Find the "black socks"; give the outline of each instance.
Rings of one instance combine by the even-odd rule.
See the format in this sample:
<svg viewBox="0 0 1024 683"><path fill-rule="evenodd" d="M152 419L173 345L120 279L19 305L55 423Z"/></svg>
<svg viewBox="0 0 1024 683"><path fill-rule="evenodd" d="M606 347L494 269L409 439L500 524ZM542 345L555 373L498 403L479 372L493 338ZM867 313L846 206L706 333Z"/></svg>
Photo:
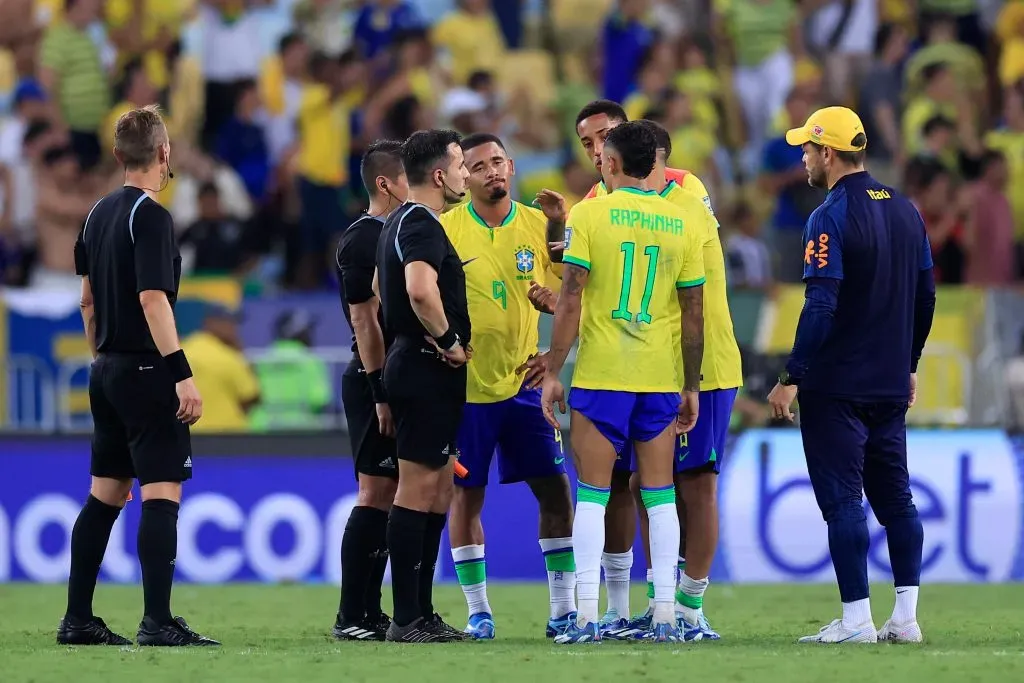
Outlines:
<svg viewBox="0 0 1024 683"><path fill-rule="evenodd" d="M75 523L71 537L71 565L68 586L68 596L67 615L86 622L92 618L92 604L99 571L109 539L112 528L118 517L122 508L108 505L89 494Z"/></svg>
<svg viewBox="0 0 1024 683"><path fill-rule="evenodd" d="M431 513L426 513L427 521L424 535L423 550L419 579L419 600L422 616L429 617L434 614L432 599L435 566L438 558L441 539L447 518L445 514Z"/></svg>
<svg viewBox="0 0 1024 683"><path fill-rule="evenodd" d="M429 513L420 512L395 505L391 511L387 528L387 539L392 570L392 584L394 604L393 620L399 626L406 626L423 615L420 605L420 571L424 553L424 546L429 516ZM433 555L436 559L436 548Z"/></svg>
<svg viewBox="0 0 1024 683"><path fill-rule="evenodd" d="M368 615L380 614L381 585L388 557L387 542L388 513L373 507L359 506L353 509L347 523L341 546L341 559L342 575L340 613L345 622L359 623Z"/></svg>
<svg viewBox="0 0 1024 683"><path fill-rule="evenodd" d="M177 523L179 503L164 499L152 499L143 502L141 520L138 532L138 555L141 564L145 606L144 614L160 624L165 624L171 621L170 600L174 571L177 543Z"/></svg>

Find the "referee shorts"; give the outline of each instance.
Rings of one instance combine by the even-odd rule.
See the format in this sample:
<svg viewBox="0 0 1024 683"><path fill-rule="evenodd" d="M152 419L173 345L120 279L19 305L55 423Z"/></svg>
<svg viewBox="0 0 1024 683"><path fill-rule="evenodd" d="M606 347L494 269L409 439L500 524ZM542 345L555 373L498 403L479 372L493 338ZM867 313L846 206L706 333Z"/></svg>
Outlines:
<svg viewBox="0 0 1024 683"><path fill-rule="evenodd" d="M396 447L395 440L381 434L375 404L365 372L358 361L353 361L341 377L342 399L350 438L354 464L357 479L360 474L397 479L398 475Z"/></svg>
<svg viewBox="0 0 1024 683"><path fill-rule="evenodd" d="M90 472L93 476L118 479L137 478L141 485L160 482L184 482L192 477L192 458L189 428L176 417L179 404L173 380L161 357L156 354L103 354L92 364L89 381L89 394L94 427L92 439Z"/></svg>
<svg viewBox="0 0 1024 683"><path fill-rule="evenodd" d="M444 467L450 458L458 454L456 442L464 408L464 400L452 401L442 396L409 398L388 396L396 426L396 447L398 459L412 462L436 469Z"/></svg>

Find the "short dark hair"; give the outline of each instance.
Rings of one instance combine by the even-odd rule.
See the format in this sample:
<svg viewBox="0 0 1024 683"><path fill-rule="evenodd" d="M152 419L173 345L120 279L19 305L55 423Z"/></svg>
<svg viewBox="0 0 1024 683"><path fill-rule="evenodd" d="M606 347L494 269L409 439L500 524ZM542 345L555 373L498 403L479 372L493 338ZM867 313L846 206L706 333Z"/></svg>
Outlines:
<svg viewBox="0 0 1024 683"><path fill-rule="evenodd" d="M467 80L467 85L470 89L475 90L478 88L486 86L492 83L494 79L493 75L490 71L482 70L476 70L470 74Z"/></svg>
<svg viewBox="0 0 1024 683"><path fill-rule="evenodd" d="M838 159L849 165L858 166L864 163L866 152L864 148L857 151L846 151L833 149ZM865 133L859 132L854 137L850 144L856 147L862 147L866 146L867 141ZM808 142L811 146L820 152L825 146L812 142Z"/></svg>
<svg viewBox="0 0 1024 683"><path fill-rule="evenodd" d="M593 116L604 114L611 120L623 122L628 122L627 114L621 105L613 101L605 99L599 99L591 102L584 106L579 112L576 118L575 124L577 128L582 121Z"/></svg>
<svg viewBox="0 0 1024 683"><path fill-rule="evenodd" d="M198 197L212 196L217 197L220 195L218 185L213 181L205 181L199 188L198 193Z"/></svg>
<svg viewBox="0 0 1024 683"><path fill-rule="evenodd" d="M243 79L233 83L234 104L236 108L243 97L251 91L256 90L258 87L257 81L253 79Z"/></svg>
<svg viewBox="0 0 1024 683"><path fill-rule="evenodd" d="M495 144L504 151L506 151L504 144L498 136L490 133L477 133L466 136L461 142L461 147L464 152L468 151L476 147L486 144L491 143Z"/></svg>
<svg viewBox="0 0 1024 683"><path fill-rule="evenodd" d="M993 149L985 149L978 161L979 174L985 174L990 168L990 167L999 163L1006 163L1006 156L1000 151Z"/></svg>
<svg viewBox="0 0 1024 683"><path fill-rule="evenodd" d="M371 197L377 195L377 190L375 181L377 177L383 176L395 182L403 170L401 153L402 143L395 140L375 140L365 151L360 162L360 176L365 189Z"/></svg>
<svg viewBox="0 0 1024 683"><path fill-rule="evenodd" d="M956 125L954 121L940 114L931 117L925 122L922 128L922 132L925 137L929 136L938 130L944 128L951 131L955 131Z"/></svg>
<svg viewBox="0 0 1024 683"><path fill-rule="evenodd" d="M639 122L626 123L612 128L605 142L606 148L611 147L617 151L622 160L624 174L632 178L639 179L645 178L652 172L656 162L657 140L653 132L646 126Z"/></svg>
<svg viewBox="0 0 1024 683"><path fill-rule="evenodd" d="M670 157L672 152L672 144L671 137L667 130L659 123L649 119L645 118L635 122L645 127L654 135L658 151L663 149L666 160Z"/></svg>
<svg viewBox="0 0 1024 683"><path fill-rule="evenodd" d="M446 161L449 153L448 149L451 144L460 144L462 138L458 132L448 129L433 129L414 132L401 146L401 157L410 185L421 185L427 182L433 170L439 167L442 161Z"/></svg>
<svg viewBox="0 0 1024 683"><path fill-rule="evenodd" d="M301 34L295 30L286 34L279 40L278 47L278 53L283 54L294 45L303 42L303 38Z"/></svg>
<svg viewBox="0 0 1024 683"><path fill-rule="evenodd" d="M874 42L874 54L879 57L888 46L890 41L900 28L894 23L882 23L877 29Z"/></svg>
<svg viewBox="0 0 1024 683"><path fill-rule="evenodd" d="M73 149L69 144L48 148L43 154L43 161L46 166L51 166L60 161L69 157L74 157L75 153Z"/></svg>
<svg viewBox="0 0 1024 683"><path fill-rule="evenodd" d="M23 145L31 144L44 135L52 130L52 125L48 120L42 119L37 119L29 122L23 138Z"/></svg>

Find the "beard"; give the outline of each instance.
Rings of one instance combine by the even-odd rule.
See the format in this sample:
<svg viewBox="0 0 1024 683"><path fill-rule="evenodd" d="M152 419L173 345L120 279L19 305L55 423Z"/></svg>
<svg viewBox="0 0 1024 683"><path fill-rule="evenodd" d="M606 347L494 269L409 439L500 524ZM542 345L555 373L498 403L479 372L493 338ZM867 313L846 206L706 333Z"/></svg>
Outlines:
<svg viewBox="0 0 1024 683"><path fill-rule="evenodd" d="M445 185L443 188L443 195L445 204L459 204L465 196L465 192L457 193Z"/></svg>
<svg viewBox="0 0 1024 683"><path fill-rule="evenodd" d="M496 202L508 196L508 191L503 187L495 187L490 193L488 198L490 202Z"/></svg>
<svg viewBox="0 0 1024 683"><path fill-rule="evenodd" d="M822 170L814 171L812 170L808 172L808 182L811 187L822 189L827 189L827 174Z"/></svg>

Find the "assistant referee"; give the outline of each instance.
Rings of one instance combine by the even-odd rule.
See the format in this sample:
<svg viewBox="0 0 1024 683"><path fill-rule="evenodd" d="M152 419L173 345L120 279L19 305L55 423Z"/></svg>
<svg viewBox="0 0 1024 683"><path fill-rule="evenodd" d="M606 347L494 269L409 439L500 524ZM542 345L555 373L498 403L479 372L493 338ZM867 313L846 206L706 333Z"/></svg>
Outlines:
<svg viewBox="0 0 1024 683"><path fill-rule="evenodd" d="M788 258L803 258L806 299L787 368L768 398L776 417L792 419L790 407L799 389L802 437L810 481L828 529L829 548L843 604L842 616L800 642L821 643L919 642L922 638L916 615L924 532L912 498L907 462L905 414L916 398L916 369L931 327L936 302L931 252L922 218L908 199L872 178L863 168L867 139L859 117L849 109L831 106L813 113L804 126L787 132L788 144L802 146L810 184L830 191L825 201L809 218L803 237L803 254L789 254ZM862 501L864 493L886 533L897 598L892 617L876 632L871 615L867 566L869 534Z"/></svg>
<svg viewBox="0 0 1024 683"><path fill-rule="evenodd" d="M466 398L468 347L471 333L463 265L437 217L444 207L463 198L468 175L458 133L448 130L417 131L403 143L401 155L409 186L408 200L388 217L377 247L377 284L387 332L396 336L386 356L383 379L395 423L399 481L387 529L394 600L393 622L385 637L391 642L445 642L464 639L461 633L448 625L432 610L433 573L453 489L452 477L457 435Z"/></svg>
<svg viewBox="0 0 1024 683"><path fill-rule="evenodd" d="M156 107L127 111L116 123L114 155L125 170L124 187L100 199L89 212L75 246L76 271L82 278L81 308L87 337L94 359L90 372L89 391L94 427L91 452L91 489L72 532L67 611L57 633L57 643L80 645L125 645L131 642L113 632L92 611L93 593L111 530L130 493L133 479L139 479L143 503L137 543L144 590L144 616L136 634L138 645L171 646L220 645L215 641L193 632L182 618L171 616L170 603L177 543L177 521L183 482L192 476L192 463L189 427L202 416L202 403L176 332L173 313L180 277L181 263L170 214L154 198L172 176L168 133Z"/></svg>

